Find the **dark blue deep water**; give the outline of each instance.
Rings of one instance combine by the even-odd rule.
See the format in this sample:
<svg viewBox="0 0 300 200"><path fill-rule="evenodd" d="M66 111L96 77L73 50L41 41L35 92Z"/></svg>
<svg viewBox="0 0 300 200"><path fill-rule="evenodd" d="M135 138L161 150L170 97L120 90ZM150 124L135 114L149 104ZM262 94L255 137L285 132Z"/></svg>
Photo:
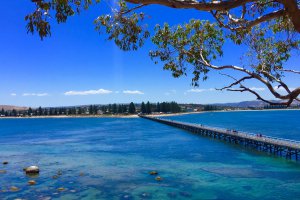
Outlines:
<svg viewBox="0 0 300 200"><path fill-rule="evenodd" d="M36 199L45 200L56 199L71 200L75 199L96 200L106 199L110 200L141 199L217 199L221 200L258 199L299 199L300 193L300 163L249 150L214 140L193 135L178 129L143 119L136 118L128 119L102 118L65 118L61 119L0 119L0 170L6 170L0 174L0 199ZM177 120L254 132L300 140L300 111L271 111L269 112L246 112L208 113L171 117ZM38 177L29 177L25 175L22 169L31 165L38 165L41 171ZM152 170L157 170L163 181L157 182L154 176L147 174ZM36 185L30 186L26 183L30 180L36 180ZM18 187L19 191L10 191L12 186ZM2 161L8 161L9 165L1 165ZM58 191L62 186L64 191Z"/></svg>

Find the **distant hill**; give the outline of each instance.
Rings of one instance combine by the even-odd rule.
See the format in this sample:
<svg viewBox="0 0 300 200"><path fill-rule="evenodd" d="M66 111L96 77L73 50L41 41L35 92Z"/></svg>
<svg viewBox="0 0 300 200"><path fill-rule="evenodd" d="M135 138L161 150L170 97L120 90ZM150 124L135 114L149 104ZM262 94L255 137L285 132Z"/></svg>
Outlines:
<svg viewBox="0 0 300 200"><path fill-rule="evenodd" d="M256 101L246 101L231 103L217 103L212 105L231 107L247 108L250 107L263 107L267 105L267 103L260 101L254 100Z"/></svg>
<svg viewBox="0 0 300 200"><path fill-rule="evenodd" d="M12 109L19 110L26 110L29 108L27 107L16 106L8 105L0 105L0 111L2 108L6 111L7 110L14 110Z"/></svg>
<svg viewBox="0 0 300 200"><path fill-rule="evenodd" d="M245 101L233 103L220 103L214 104L212 105L223 106L233 107L244 108L252 107L256 108L260 108L268 105L268 104L262 101L255 100L253 101ZM299 102L295 101L291 104L294 105L300 104ZM272 101L275 102L279 102L277 101Z"/></svg>

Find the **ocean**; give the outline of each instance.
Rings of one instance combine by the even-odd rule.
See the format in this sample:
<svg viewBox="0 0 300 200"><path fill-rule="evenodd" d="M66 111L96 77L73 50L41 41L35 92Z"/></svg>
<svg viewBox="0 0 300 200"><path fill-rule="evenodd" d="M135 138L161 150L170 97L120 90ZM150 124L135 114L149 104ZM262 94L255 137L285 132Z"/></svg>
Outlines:
<svg viewBox="0 0 300 200"><path fill-rule="evenodd" d="M99 199L117 200L134 199L209 199L213 200L264 199L299 199L300 193L300 162L288 160L237 146L191 134L185 131L147 120L138 118L62 118L58 119L0 119L0 199L36 199L45 200L56 199L69 200L84 199L88 200ZM260 111L248 112L215 112L167 117L175 120L246 131L279 137L300 140L300 111ZM24 174L23 168L32 165L37 165L40 169L39 176L29 177ZM29 180L35 180L36 184L32 186L27 185ZM159 175L150 175L149 171L156 171ZM17 187L18 191L10 191L12 186ZM8 165L2 165L2 161L8 161ZM160 181L155 180L158 176L162 177Z"/></svg>

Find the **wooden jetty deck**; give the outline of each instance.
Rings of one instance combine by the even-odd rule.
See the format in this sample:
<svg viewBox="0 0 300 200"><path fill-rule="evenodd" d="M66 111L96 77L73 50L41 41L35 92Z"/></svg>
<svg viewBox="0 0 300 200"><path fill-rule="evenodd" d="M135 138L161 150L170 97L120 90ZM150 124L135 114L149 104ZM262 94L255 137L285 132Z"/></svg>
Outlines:
<svg viewBox="0 0 300 200"><path fill-rule="evenodd" d="M196 124L182 122L165 119L149 116L144 115L140 115L140 117L178 128L200 135L210 137L221 140L231 143L243 145L243 146L253 148L257 150L267 152L271 154L283 157L290 159L298 160L298 156L300 152L300 141L291 140L282 138L271 137L266 135L256 134L239 131L212 127Z"/></svg>

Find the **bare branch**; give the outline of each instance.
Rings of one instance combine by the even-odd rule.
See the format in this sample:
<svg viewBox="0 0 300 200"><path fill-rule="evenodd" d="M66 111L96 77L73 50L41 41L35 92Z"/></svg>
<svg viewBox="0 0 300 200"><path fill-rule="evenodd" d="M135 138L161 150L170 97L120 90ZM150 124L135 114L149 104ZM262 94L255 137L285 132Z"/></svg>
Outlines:
<svg viewBox="0 0 300 200"><path fill-rule="evenodd" d="M143 7L148 5L146 4L143 4L139 5L135 7L125 11L124 11L119 14L125 15L123 14L127 14L133 11Z"/></svg>
<svg viewBox="0 0 300 200"><path fill-rule="evenodd" d="M234 31L235 29L226 24L225 24L221 21L217 15L217 10L216 12L210 11L210 12L214 17L219 24L221 28L222 27L223 27L228 29Z"/></svg>
<svg viewBox="0 0 300 200"><path fill-rule="evenodd" d="M221 27L223 27L233 31L237 31L243 29L248 29L248 30L257 25L263 22L269 21L276 18L283 16L285 13L285 11L283 10L279 10L259 17L254 20L250 21L247 21L242 18L237 19L233 17L228 13L226 15L228 16L229 20L233 22L233 24L238 24L243 23L245 24L237 27L232 27L227 24L225 24L221 21L217 15L217 12L215 12L211 11L211 13L217 21ZM244 17L243 15L242 13L242 17Z"/></svg>
<svg viewBox="0 0 300 200"><path fill-rule="evenodd" d="M261 70L260 73L261 73L272 80L273 80L279 83L280 85L279 84L278 88L282 86L286 91L287 93L291 93L290 89L288 87L284 82L279 79L275 77L269 73L265 71Z"/></svg>
<svg viewBox="0 0 300 200"><path fill-rule="evenodd" d="M245 25L235 28L235 29L239 30L237 29L249 29L263 22L269 21L276 18L283 16L285 13L285 11L283 10L277 10L279 11L275 11L259 17L252 21L249 21L245 23Z"/></svg>
<svg viewBox="0 0 300 200"><path fill-rule="evenodd" d="M173 8L192 9L201 10L203 11L220 10L224 11L239 7L240 6L244 5L245 3L253 1L254 0L242 0L222 1L213 1L209 3L207 2L200 2L193 0L124 0L130 3L137 4L155 4L162 5Z"/></svg>
<svg viewBox="0 0 300 200"><path fill-rule="evenodd" d="M244 3L242 13L240 18L243 19L244 19L247 11L246 7L246 3L245 5Z"/></svg>
<svg viewBox="0 0 300 200"><path fill-rule="evenodd" d="M250 76L247 76L242 78L238 80L235 78L227 74L219 73L222 75L227 76L235 80L236 82L233 83L228 86L218 89L216 90L221 90L222 92L222 90L231 88L236 85L241 84L241 82L242 82L248 79L252 79L254 77Z"/></svg>
<svg viewBox="0 0 300 200"><path fill-rule="evenodd" d="M278 103L270 101L267 100L261 97L258 93L253 90L249 88L244 86L241 82L247 79L250 79L254 77L250 76L244 77L242 79L238 80L232 76L227 74L222 74L222 73L220 74L231 78L235 80L237 82L235 82L230 85L226 87L223 88L227 90L228 91L243 92L247 91L253 94L257 97L257 99L265 102L271 105L285 105L286 103L287 102ZM240 89L236 89L230 88L235 85L236 85L238 84L240 85Z"/></svg>
<svg viewBox="0 0 300 200"><path fill-rule="evenodd" d="M291 72L292 73L300 74L300 71L293 70L285 69L281 69L277 71Z"/></svg>
<svg viewBox="0 0 300 200"><path fill-rule="evenodd" d="M291 101L290 103L290 99L288 102L273 102L265 99L261 97L258 93L251 89L244 86L241 86L242 89L243 87L243 91L240 92L247 91L253 94L257 97L257 100L260 100L267 103L271 105L284 105L288 106L293 102Z"/></svg>
<svg viewBox="0 0 300 200"><path fill-rule="evenodd" d="M277 105L285 105L289 106L292 102L295 99L299 96L300 92L300 87L297 88L292 91L290 91L286 84L281 81L282 80L276 79L277 83L278 82L287 90L288 94L286 95L282 95L277 92L272 85L272 84L257 73L253 72L250 72L249 70L239 67L231 65L220 66L216 66L211 64L207 61L205 59L200 50L200 52L201 62L208 67L212 69L219 70L228 69L232 69L234 70L243 72L258 80L265 85L266 85L269 90L273 95L275 97L282 100L288 100L288 102L284 102ZM248 91L252 93L262 100L266 102L266 100L265 100L254 91L250 89L245 87L246 91ZM271 74L264 74L274 78L275 79ZM241 82L238 83L241 85Z"/></svg>

